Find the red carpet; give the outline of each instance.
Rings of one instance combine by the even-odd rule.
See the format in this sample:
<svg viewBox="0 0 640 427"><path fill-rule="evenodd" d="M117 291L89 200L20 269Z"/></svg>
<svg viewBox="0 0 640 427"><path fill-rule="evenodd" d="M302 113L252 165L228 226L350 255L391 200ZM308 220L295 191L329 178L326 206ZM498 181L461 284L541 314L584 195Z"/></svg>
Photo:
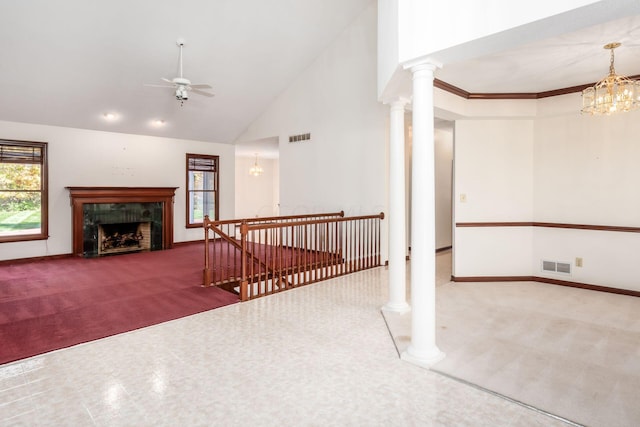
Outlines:
<svg viewBox="0 0 640 427"><path fill-rule="evenodd" d="M236 295L214 287L202 288L203 243L195 243L168 250L89 259L70 258L0 266L0 364L182 317L238 302Z"/></svg>

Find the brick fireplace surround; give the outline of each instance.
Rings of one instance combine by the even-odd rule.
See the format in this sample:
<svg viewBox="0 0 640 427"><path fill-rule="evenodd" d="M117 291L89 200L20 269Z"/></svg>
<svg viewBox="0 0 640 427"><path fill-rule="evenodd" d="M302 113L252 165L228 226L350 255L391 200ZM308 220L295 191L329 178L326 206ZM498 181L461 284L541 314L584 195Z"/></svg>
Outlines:
<svg viewBox="0 0 640 427"><path fill-rule="evenodd" d="M162 203L162 249L167 249L173 247L173 201L176 187L65 187L69 190L72 209L72 230L73 256L85 256L84 245L84 204L113 204L158 202Z"/></svg>

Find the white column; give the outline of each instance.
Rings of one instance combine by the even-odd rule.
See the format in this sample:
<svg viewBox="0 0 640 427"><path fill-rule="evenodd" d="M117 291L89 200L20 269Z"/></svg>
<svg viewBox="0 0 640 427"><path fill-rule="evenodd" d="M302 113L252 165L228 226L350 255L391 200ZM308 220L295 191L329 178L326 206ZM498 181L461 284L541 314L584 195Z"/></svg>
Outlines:
<svg viewBox="0 0 640 427"><path fill-rule="evenodd" d="M434 148L434 110L433 91L434 71L441 64L428 60L424 60L404 67L410 69L413 75L413 120L412 159L411 280L411 343L405 352L401 354L402 359L418 365L428 367L443 359L446 355L436 346L435 263L435 181Z"/></svg>
<svg viewBox="0 0 640 427"><path fill-rule="evenodd" d="M409 100L402 98L398 98L390 103L389 183L389 301L382 309L389 312L405 313L411 309L406 300L406 242L405 173L405 151L404 122L405 106Z"/></svg>

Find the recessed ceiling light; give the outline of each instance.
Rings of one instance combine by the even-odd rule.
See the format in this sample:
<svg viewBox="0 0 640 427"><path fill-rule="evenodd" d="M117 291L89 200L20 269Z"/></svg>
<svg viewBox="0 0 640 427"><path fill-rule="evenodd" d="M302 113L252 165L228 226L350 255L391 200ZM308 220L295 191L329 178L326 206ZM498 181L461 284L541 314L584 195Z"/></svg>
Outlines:
<svg viewBox="0 0 640 427"><path fill-rule="evenodd" d="M165 121L160 119L154 119L156 120L152 120L152 124L157 127L160 127L165 125Z"/></svg>
<svg viewBox="0 0 640 427"><path fill-rule="evenodd" d="M104 113L103 116L106 120L110 121L115 120L117 116L116 115L115 113L107 112L108 113Z"/></svg>

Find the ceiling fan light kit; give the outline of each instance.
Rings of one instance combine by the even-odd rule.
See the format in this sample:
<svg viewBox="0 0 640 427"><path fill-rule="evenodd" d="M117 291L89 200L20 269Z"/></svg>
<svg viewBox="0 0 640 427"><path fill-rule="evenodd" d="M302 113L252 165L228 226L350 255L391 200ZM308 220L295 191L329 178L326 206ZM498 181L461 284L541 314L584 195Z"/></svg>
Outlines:
<svg viewBox="0 0 640 427"><path fill-rule="evenodd" d="M614 50L622 44L615 42L604 45L604 49L610 50L610 63L609 74L593 86L587 88L582 91L582 113L594 115L608 115L621 112L627 112L640 108L640 81L632 80L625 76L617 75L614 68Z"/></svg>
<svg viewBox="0 0 640 427"><path fill-rule="evenodd" d="M169 84L167 85L163 85L147 84L146 86L154 87L173 88L175 98L179 101L181 106L183 105L185 101L189 99L189 92L209 97L213 97L213 94L200 89L213 89L209 84L191 84L191 81L183 76L183 50L185 43L183 39L178 39L176 43L179 49L179 76L172 79L162 78L161 80Z"/></svg>

